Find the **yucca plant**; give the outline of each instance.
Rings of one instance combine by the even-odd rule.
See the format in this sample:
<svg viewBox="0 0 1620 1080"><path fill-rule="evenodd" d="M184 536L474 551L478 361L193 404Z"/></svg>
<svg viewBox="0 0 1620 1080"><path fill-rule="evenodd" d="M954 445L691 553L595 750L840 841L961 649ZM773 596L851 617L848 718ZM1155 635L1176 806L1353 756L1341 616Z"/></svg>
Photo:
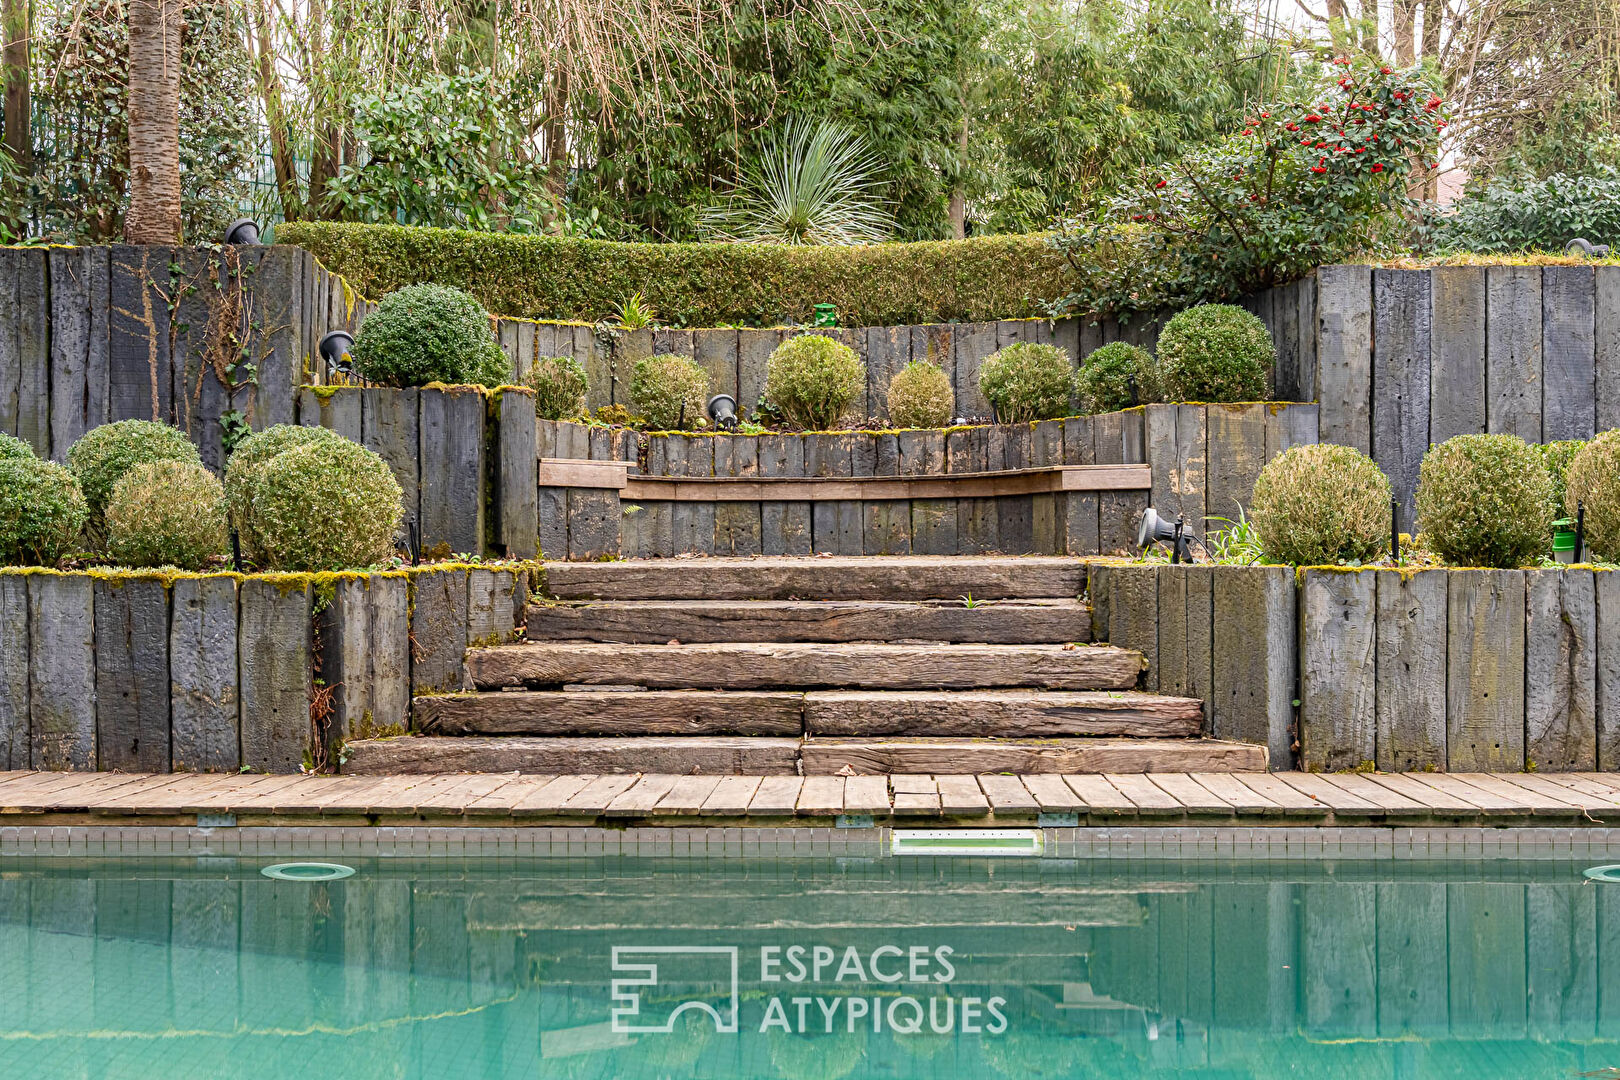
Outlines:
<svg viewBox="0 0 1620 1080"><path fill-rule="evenodd" d="M641 291L636 291L615 305L611 315L623 330L637 330L651 327L657 316L656 308L649 302Z"/></svg>
<svg viewBox="0 0 1620 1080"><path fill-rule="evenodd" d="M893 229L892 217L878 194L880 162L869 150L864 139L839 123L796 117L767 138L760 164L743 179L726 202L705 212L700 224L708 239L750 243L855 245L887 240Z"/></svg>

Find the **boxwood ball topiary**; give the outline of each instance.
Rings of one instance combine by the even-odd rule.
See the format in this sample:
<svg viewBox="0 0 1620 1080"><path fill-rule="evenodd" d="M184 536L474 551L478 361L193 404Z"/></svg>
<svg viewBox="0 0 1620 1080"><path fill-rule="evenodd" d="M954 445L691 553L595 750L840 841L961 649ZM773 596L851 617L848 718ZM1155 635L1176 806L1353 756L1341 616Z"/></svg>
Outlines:
<svg viewBox="0 0 1620 1080"><path fill-rule="evenodd" d="M1096 349L1086 357L1075 376L1075 390L1081 411L1087 414L1115 411L1132 407L1148 400L1148 389L1152 382L1153 357L1146 349L1124 342L1114 342Z"/></svg>
<svg viewBox="0 0 1620 1080"><path fill-rule="evenodd" d="M826 336L813 334L791 337L778 346L768 358L765 398L787 423L807 430L822 430L834 427L860 398L866 386L866 368L853 349Z"/></svg>
<svg viewBox="0 0 1620 1080"><path fill-rule="evenodd" d="M1417 493L1417 517L1426 546L1450 566L1514 568L1533 561L1548 552L1553 511L1551 501L1552 483L1538 449L1513 435L1461 435L1430 449L1423 459Z"/></svg>
<svg viewBox="0 0 1620 1080"><path fill-rule="evenodd" d="M435 382L457 384L474 382L505 362L492 331L487 311L471 295L451 287L434 284L411 285L388 294L360 326L350 353L358 373L372 382L399 387L420 386Z"/></svg>
<svg viewBox="0 0 1620 1080"><path fill-rule="evenodd" d="M201 465L200 455L184 433L169 425L150 421L127 420L91 429L68 450L68 465L78 481L89 510L88 526L93 538L99 540L103 534L103 511L116 483L134 466L159 461L178 461Z"/></svg>
<svg viewBox="0 0 1620 1080"><path fill-rule="evenodd" d="M229 523L237 532L242 552L251 561L262 562L264 555L253 521L252 495L263 465L287 450L318 443L347 442L342 436L326 428L279 424L249 435L238 444L228 460L224 480L224 488Z"/></svg>
<svg viewBox="0 0 1620 1080"><path fill-rule="evenodd" d="M53 566L75 543L86 523L88 512L86 501L73 474L62 465L29 457L0 458L0 564Z"/></svg>
<svg viewBox="0 0 1620 1080"><path fill-rule="evenodd" d="M118 563L132 567L174 566L186 570L202 570L228 551L228 533L224 491L220 480L204 466L179 461L165 461L137 465L117 483L106 508L107 554Z"/></svg>
<svg viewBox="0 0 1620 1080"><path fill-rule="evenodd" d="M1564 509L1564 516L1574 520L1578 504L1584 504L1585 543L1592 556L1607 562L1620 562L1620 430L1611 430L1598 436L1577 454L1568 469Z"/></svg>
<svg viewBox="0 0 1620 1080"><path fill-rule="evenodd" d="M707 373L691 359L673 354L660 354L639 359L633 368L630 391L636 412L643 417L648 430L679 430L692 428L705 421L709 382Z"/></svg>
<svg viewBox="0 0 1620 1080"><path fill-rule="evenodd" d="M1204 304L1179 312L1166 323L1158 340L1156 364L1166 401L1227 402L1263 400L1266 396L1266 378L1276 359L1275 346L1265 325L1254 314L1232 305Z"/></svg>
<svg viewBox="0 0 1620 1080"><path fill-rule="evenodd" d="M1387 551L1390 538L1391 488L1388 478L1371 459L1353 448L1330 444L1296 446L1275 458L1263 468L1255 484L1248 516L1260 539L1267 561L1297 565L1321 565L1371 561Z"/></svg>
<svg viewBox="0 0 1620 1080"><path fill-rule="evenodd" d="M1022 342L1005 347L981 361L978 378L981 393L995 407L997 420L1002 423L1015 423L1050 419L1068 415L1075 384L1070 358L1065 350L1051 345Z"/></svg>
<svg viewBox="0 0 1620 1080"><path fill-rule="evenodd" d="M304 572L363 568L387 561L393 554L393 537L403 514L401 489L383 458L353 442L343 439L313 443L288 449L257 467L251 494L251 517L264 562L269 569Z"/></svg>
<svg viewBox="0 0 1620 1080"><path fill-rule="evenodd" d="M536 417L548 420L572 419L584 414L588 382L584 366L574 357L537 357L522 383L535 391Z"/></svg>
<svg viewBox="0 0 1620 1080"><path fill-rule="evenodd" d="M0 460L17 459L30 459L38 457L26 442L5 433L0 433Z"/></svg>
<svg viewBox="0 0 1620 1080"><path fill-rule="evenodd" d="M952 417L954 399L950 379L940 367L926 361L913 361L893 375L888 388L887 403L890 423L897 428L932 428L944 426Z"/></svg>

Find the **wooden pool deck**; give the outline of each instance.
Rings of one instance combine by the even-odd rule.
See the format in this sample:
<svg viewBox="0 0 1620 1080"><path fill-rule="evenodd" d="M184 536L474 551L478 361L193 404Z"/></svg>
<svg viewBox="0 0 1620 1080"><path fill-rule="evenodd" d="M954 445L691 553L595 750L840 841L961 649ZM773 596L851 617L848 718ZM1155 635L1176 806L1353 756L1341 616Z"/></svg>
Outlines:
<svg viewBox="0 0 1620 1080"><path fill-rule="evenodd" d="M444 774L384 776L333 776L0 772L0 825L158 825L544 825L828 825L838 818L858 824L982 826L1049 824L1089 826L1217 825L1274 826L1350 825L1597 826L1620 821L1620 774L1439 774L1173 773L1066 775L747 776Z"/></svg>

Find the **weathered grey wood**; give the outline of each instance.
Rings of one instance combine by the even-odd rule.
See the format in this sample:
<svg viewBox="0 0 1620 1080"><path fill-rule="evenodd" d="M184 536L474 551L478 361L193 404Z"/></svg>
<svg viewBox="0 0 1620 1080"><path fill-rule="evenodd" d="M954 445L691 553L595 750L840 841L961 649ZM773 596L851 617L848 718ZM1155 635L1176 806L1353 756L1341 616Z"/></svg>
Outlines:
<svg viewBox="0 0 1620 1080"><path fill-rule="evenodd" d="M804 728L812 736L872 736L881 735L983 737L1039 737L1081 735L1111 735L1145 737L1180 737L1197 735L1202 725L1201 703L1189 698L1103 692L956 691L952 692L818 691L805 695Z"/></svg>
<svg viewBox="0 0 1620 1080"><path fill-rule="evenodd" d="M627 406L632 406L630 388L636 363L641 359L651 356L653 352L654 331L648 328L623 332L612 354L612 370L611 403Z"/></svg>
<svg viewBox="0 0 1620 1080"><path fill-rule="evenodd" d="M498 474L496 542L507 557L528 559L536 556L538 531L537 472L537 433L532 392L508 388L502 392L498 405Z"/></svg>
<svg viewBox="0 0 1620 1080"><path fill-rule="evenodd" d="M30 766L30 717L29 656L30 648L28 575L0 572L0 766L7 770L27 770Z"/></svg>
<svg viewBox="0 0 1620 1080"><path fill-rule="evenodd" d="M1379 986L1377 997L1377 1031L1380 1037L1391 1039L1403 1037L1446 1034L1448 1027L1447 971L1432 959L1443 954L1446 947L1446 891L1444 883L1402 882L1375 886L1379 916L1376 937L1376 955Z"/></svg>
<svg viewBox="0 0 1620 1080"><path fill-rule="evenodd" d="M885 689L1036 687L1059 689L1128 689L1134 686L1142 661L1139 653L1118 648L971 644L916 646L897 644L702 644L669 646L587 643L522 643L491 649L470 649L465 658L472 681L480 690L522 685L537 687L577 684L638 685L654 688L866 687Z"/></svg>
<svg viewBox="0 0 1620 1080"><path fill-rule="evenodd" d="M486 504L484 494L486 472L485 397L477 387L420 390L420 500L421 542L424 552L447 544L447 553L484 553ZM570 518L570 545L574 524Z"/></svg>
<svg viewBox="0 0 1620 1080"><path fill-rule="evenodd" d="M515 628L515 576L513 570L473 567L468 570L468 644L474 646L487 646L501 644L512 639Z"/></svg>
<svg viewBox="0 0 1620 1080"><path fill-rule="evenodd" d="M93 578L97 768L104 770L168 773L171 766L169 641L169 595L163 579L155 577Z"/></svg>
<svg viewBox="0 0 1620 1080"><path fill-rule="evenodd" d="M50 454L55 460L64 461L68 447L89 429L108 422L109 274L108 248L99 246L71 248L54 247L49 250L50 310Z"/></svg>
<svg viewBox="0 0 1620 1080"><path fill-rule="evenodd" d="M1214 575L1218 568L1207 565L1187 566L1178 573L1185 581L1183 590L1175 590L1183 593L1185 617L1177 624L1184 627L1185 637L1181 648L1185 655L1186 669L1185 684L1177 683L1165 687L1161 678L1161 689L1184 694L1201 700L1205 730L1209 731L1213 716L1215 631L1213 601ZM1164 631L1161 629L1161 656L1164 651ZM1161 615L1164 609L1165 597L1161 591Z"/></svg>
<svg viewBox="0 0 1620 1080"><path fill-rule="evenodd" d="M1487 430L1491 433L1516 435L1530 442L1542 441L1543 343L1541 268L1500 265L1487 267L1486 382Z"/></svg>
<svg viewBox="0 0 1620 1080"><path fill-rule="evenodd" d="M1365 265L1331 265L1317 269L1316 311L1318 320L1317 357L1321 439L1326 442L1350 446L1368 454L1371 449L1372 335L1372 272Z"/></svg>
<svg viewBox="0 0 1620 1080"><path fill-rule="evenodd" d="M1521 771L1524 767L1525 578L1522 571L1506 570L1451 570L1448 583L1448 766L1451 771Z"/></svg>
<svg viewBox="0 0 1620 1080"><path fill-rule="evenodd" d="M467 645L467 570L427 570L410 574L411 689L414 694L454 691L463 688L463 658Z"/></svg>
<svg viewBox="0 0 1620 1080"><path fill-rule="evenodd" d="M1525 571L1526 599L1524 705L1526 759L1539 770L1552 772L1593 771L1597 768L1597 612L1593 571L1582 568Z"/></svg>
<svg viewBox="0 0 1620 1080"><path fill-rule="evenodd" d="M1393 772L1445 767L1446 756L1447 706L1447 570L1433 569L1413 572L1381 571L1376 573L1376 636L1376 763L1380 770Z"/></svg>
<svg viewBox="0 0 1620 1080"><path fill-rule="evenodd" d="M763 396L769 356L784 338L779 330L743 328L737 331L738 340L737 353L738 383L737 398L739 411L751 415L756 411L760 400Z"/></svg>
<svg viewBox="0 0 1620 1080"><path fill-rule="evenodd" d="M303 364L306 353L302 324L304 315L303 292L305 253L296 248L276 246L258 249L259 260L247 288L253 340L250 346L257 368L252 421L256 430L275 424L295 422L295 389L303 380Z"/></svg>
<svg viewBox="0 0 1620 1080"><path fill-rule="evenodd" d="M893 376L909 362L911 349L911 328L903 326L866 328L865 360L867 373L867 412L874 416L888 417L888 391Z"/></svg>
<svg viewBox="0 0 1620 1080"><path fill-rule="evenodd" d="M741 402L738 398L738 332L734 329L701 329L693 331L694 357L696 362L709 375L709 395L724 393Z"/></svg>
<svg viewBox="0 0 1620 1080"><path fill-rule="evenodd" d="M1296 400L1302 402L1316 401L1318 397L1318 340L1320 329L1317 313L1318 282L1316 273L1313 271L1299 282L1298 294L1299 354L1297 364Z"/></svg>
<svg viewBox="0 0 1620 1080"><path fill-rule="evenodd" d="M1620 266L1599 266L1595 268L1595 429L1600 432L1620 427Z"/></svg>
<svg viewBox="0 0 1620 1080"><path fill-rule="evenodd" d="M415 707L419 729L428 734L451 735L486 734L571 735L611 736L688 734L695 735L797 736L803 731L803 693L676 690L633 693L601 691L517 692L428 696L417 701Z"/></svg>
<svg viewBox="0 0 1620 1080"><path fill-rule="evenodd" d="M1434 346L1431 329L1432 298L1430 273L1425 270L1376 270L1373 277L1375 306L1371 444L1373 458L1390 479L1395 496L1401 501L1403 522L1413 522L1418 469L1430 443L1431 361Z"/></svg>
<svg viewBox="0 0 1620 1080"><path fill-rule="evenodd" d="M1213 627L1245 627L1243 634L1219 633L1215 638L1212 664L1211 731L1215 737L1257 743L1269 747L1272 769L1291 768L1293 707L1297 649L1295 626L1296 595L1290 567L1236 567L1220 569L1213 577Z"/></svg>
<svg viewBox="0 0 1620 1080"><path fill-rule="evenodd" d="M585 425L571 421L565 420L556 422L555 436L550 456L566 459L584 460L591 458L590 437L591 429Z"/></svg>
<svg viewBox="0 0 1620 1080"><path fill-rule="evenodd" d="M556 563L546 565L547 586L558 599L833 600L958 600L970 591L976 600L1076 597L1084 588L1086 565L1069 558L914 557L880 561L859 558L777 559L715 559L696 564L685 562Z"/></svg>
<svg viewBox="0 0 1620 1080"><path fill-rule="evenodd" d="M178 579L173 583L168 651L169 657L172 763L176 772L233 771L241 766L241 737L238 686L238 621L237 582L227 574Z"/></svg>
<svg viewBox="0 0 1620 1080"><path fill-rule="evenodd" d="M1599 995L1599 952L1582 946L1598 939L1596 889L1561 889L1551 884L1527 884L1524 889L1527 968L1527 987L1529 1036L1549 1042L1580 1039L1596 1029Z"/></svg>
<svg viewBox="0 0 1620 1080"><path fill-rule="evenodd" d="M1101 554L1098 526L1099 496L1089 493L1071 492L1066 494L1056 509L1061 513L1060 527L1063 541L1063 552L1072 555ZM1063 420L1063 462L1072 465L1097 463L1091 417L1078 417Z"/></svg>
<svg viewBox="0 0 1620 1080"><path fill-rule="evenodd" d="M1549 441L1590 438L1595 432L1596 415L1595 320L1595 279L1593 266L1548 266L1542 268L1543 347L1542 440Z"/></svg>
<svg viewBox="0 0 1620 1080"><path fill-rule="evenodd" d="M667 557L674 555L673 524L673 504L668 502L642 502L638 503L621 503L620 542L621 554L630 558Z"/></svg>
<svg viewBox="0 0 1620 1080"><path fill-rule="evenodd" d="M1344 571L1336 569L1306 568L1300 592L1300 766L1311 771L1355 769L1376 758L1375 670L1376 658L1376 572L1372 570Z"/></svg>
<svg viewBox="0 0 1620 1080"><path fill-rule="evenodd" d="M746 775L765 776L797 773L798 740L780 738L737 738L721 736L647 736L626 738L520 737L411 737L351 742L344 772L358 774L464 772L561 774L576 773L619 775L635 773Z"/></svg>
<svg viewBox="0 0 1620 1080"><path fill-rule="evenodd" d="M1095 446L1095 464L1146 462L1143 409L1095 415L1091 417ZM1147 492L1104 492L1099 497L1099 551L1104 554L1134 553L1138 524L1143 510L1149 505Z"/></svg>
<svg viewBox="0 0 1620 1080"><path fill-rule="evenodd" d="M1158 585L1157 567L1150 565L1123 565L1110 568L1108 575L1108 642L1115 647L1135 650L1142 654L1145 669L1138 683L1143 690L1156 691L1160 688Z"/></svg>
<svg viewBox="0 0 1620 1080"><path fill-rule="evenodd" d="M1371 884L1301 885L1303 973L1301 982L1302 1030L1315 1038L1351 1037L1377 1029L1377 887Z"/></svg>
<svg viewBox="0 0 1620 1080"><path fill-rule="evenodd" d="M352 441L359 442L363 441L362 396L359 389L304 386L299 391L299 423L307 427L322 427L335 432Z"/></svg>
<svg viewBox="0 0 1620 1080"><path fill-rule="evenodd" d="M761 553L768 556L810 554L812 525L810 503L768 501L761 504ZM756 452L759 474L763 477L796 477L804 475L804 439L793 435L771 435L759 437Z"/></svg>
<svg viewBox="0 0 1620 1080"><path fill-rule="evenodd" d="M1620 601L1620 574L1610 571L1598 571L1594 576L1597 617L1596 627L1597 653L1597 768L1604 771L1620 770L1620 644Z"/></svg>
<svg viewBox="0 0 1620 1080"><path fill-rule="evenodd" d="M1206 407L1208 448L1207 498L1202 513L1210 518L1199 523L1199 533L1220 531L1231 526L1214 518L1225 518L1235 522L1243 520L1252 497L1255 482L1268 460L1268 429L1278 409L1290 408L1262 403L1212 404ZM1195 406L1180 406L1180 410L1192 410Z"/></svg>
<svg viewBox="0 0 1620 1080"><path fill-rule="evenodd" d="M93 588L88 575L33 574L28 577L29 643L30 756L33 768L51 770L84 770L96 768Z"/></svg>
<svg viewBox="0 0 1620 1080"><path fill-rule="evenodd" d="M239 592L240 614L239 643L242 761L244 766L262 772L295 773L305 762L311 746L311 587L305 578L250 577L243 580Z"/></svg>
<svg viewBox="0 0 1620 1080"><path fill-rule="evenodd" d="M541 556L547 558L566 559L568 555L567 488L541 487L537 489L537 507L538 529L537 543Z"/></svg>
<svg viewBox="0 0 1620 1080"><path fill-rule="evenodd" d="M362 396L362 444L383 458L401 487L404 512L400 527L401 534L407 534L412 525L420 523L420 452L419 407L421 391L415 388L366 388L359 391Z"/></svg>
<svg viewBox="0 0 1620 1080"><path fill-rule="evenodd" d="M174 248L114 246L109 251L109 416L110 420L136 419L169 421L172 417L172 372L169 348L169 315L166 299L157 290L167 285L168 267ZM266 287L274 289L278 282L270 282Z"/></svg>
<svg viewBox="0 0 1620 1080"><path fill-rule="evenodd" d="M1100 738L987 741L948 739L897 739L866 740L829 738L806 741L800 755L805 775L836 775L847 769L856 775L890 773L960 774L974 770L981 775L1000 773L1099 773L1120 774L1169 771L1251 772L1265 769L1265 748L1246 744L1208 740L1139 740Z"/></svg>
<svg viewBox="0 0 1620 1080"><path fill-rule="evenodd" d="M566 510L568 526L568 558L574 560L593 560L616 556L621 553L621 524L623 513L618 491L609 489L568 488L566 496ZM706 506L711 521L714 513L714 504L691 504ZM681 504L676 504L677 513Z"/></svg>
<svg viewBox="0 0 1620 1080"><path fill-rule="evenodd" d="M958 326L954 333L954 388L956 407L959 415L968 418L989 418L992 414L992 408L979 389L978 374L981 361L997 350L997 325L993 323L971 323Z"/></svg>
<svg viewBox="0 0 1620 1080"><path fill-rule="evenodd" d="M220 324L230 306L220 284L226 270L223 255L200 247L177 250L167 291L172 323L171 358L173 421L197 445L205 466L220 472L225 458L220 416L228 407L227 396L215 367L219 350L231 347L219 338ZM358 437L358 402L354 411L354 437ZM312 341L305 352L315 353Z"/></svg>
<svg viewBox="0 0 1620 1080"><path fill-rule="evenodd" d="M1265 406L1266 430L1266 443L1265 456L1266 462L1296 446L1316 444L1319 440L1318 420L1320 407L1314 403L1296 403L1292 404L1272 404Z"/></svg>
<svg viewBox="0 0 1620 1080"><path fill-rule="evenodd" d="M592 410L612 403L614 373L610 354L606 346L597 338L594 326L576 323L572 328L572 355L585 367L587 379L586 408ZM559 335L566 331L559 327Z"/></svg>

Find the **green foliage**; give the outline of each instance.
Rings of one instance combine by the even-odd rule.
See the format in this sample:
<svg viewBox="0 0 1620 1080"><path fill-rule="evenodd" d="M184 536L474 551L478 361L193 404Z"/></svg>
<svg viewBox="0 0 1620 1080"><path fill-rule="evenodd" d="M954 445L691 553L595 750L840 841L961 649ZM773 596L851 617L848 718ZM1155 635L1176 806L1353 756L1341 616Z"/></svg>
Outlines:
<svg viewBox="0 0 1620 1080"><path fill-rule="evenodd" d="M386 562L393 554L393 537L403 515L401 489L382 457L348 440L337 437L287 449L259 466L251 494L251 515L264 563L269 569L305 572L362 568Z"/></svg>
<svg viewBox="0 0 1620 1080"><path fill-rule="evenodd" d="M1293 447L1266 464L1257 479L1247 520L1252 522L1267 561L1298 565L1314 565L1369 562L1387 550L1391 531L1391 487L1388 479L1371 459L1353 448L1328 443Z"/></svg>
<svg viewBox="0 0 1620 1080"><path fill-rule="evenodd" d="M1417 493L1417 514L1426 546L1449 565L1511 568L1526 565L1545 553L1550 543L1552 481L1536 448L1511 435L1461 435L1430 449L1423 459Z"/></svg>
<svg viewBox="0 0 1620 1080"><path fill-rule="evenodd" d="M103 512L117 482L135 465L161 461L178 461L201 465L201 460L197 450L181 431L168 425L150 421L127 420L95 428L79 438L68 450L67 460L85 498L89 513L88 527L92 537L99 540L103 535Z"/></svg>
<svg viewBox="0 0 1620 1080"><path fill-rule="evenodd" d="M642 292L636 291L615 305L611 313L611 318L622 330L637 330L651 327L657 317L656 308L648 302Z"/></svg>
<svg viewBox="0 0 1620 1080"><path fill-rule="evenodd" d="M1609 562L1620 562L1620 430L1611 430L1598 436L1576 455L1568 468L1564 516L1575 519L1577 503L1585 503L1585 539L1588 547L1595 556Z"/></svg>
<svg viewBox="0 0 1620 1080"><path fill-rule="evenodd" d="M264 561L264 552L253 517L253 496L265 465L283 452L308 445L346 441L340 435L326 428L279 424L248 436L239 443L228 460L224 480L224 489L230 524L237 532L241 549L245 557L254 562Z"/></svg>
<svg viewBox="0 0 1620 1080"><path fill-rule="evenodd" d="M366 295L376 295L417 282L431 281L468 290L490 310L512 317L595 321L637 291L673 326L768 325L811 322L815 303L833 303L849 325L895 325L1024 317L1044 313L1045 302L1073 290L1075 279L1060 254L1040 236L1000 236L946 242L849 247L730 244L630 244L540 236L301 221L278 226L277 240L305 247Z"/></svg>
<svg viewBox="0 0 1620 1080"><path fill-rule="evenodd" d="M1146 349L1124 342L1115 342L1103 346L1088 354L1075 376L1075 391L1082 413L1092 414L1129 408L1149 400L1148 389L1152 382L1154 358Z"/></svg>
<svg viewBox="0 0 1620 1080"><path fill-rule="evenodd" d="M132 567L174 566L186 570L203 570L228 551L228 532L224 490L218 478L202 465L170 460L134 466L117 482L106 508L107 554L121 565Z"/></svg>
<svg viewBox="0 0 1620 1080"><path fill-rule="evenodd" d="M510 367L495 340L488 315L476 299L461 290L438 284L422 284L403 287L384 297L377 309L364 319L356 335L351 355L357 371L367 380L385 385L407 387L436 382L455 384L474 382L493 368L506 364L503 382L510 381Z"/></svg>
<svg viewBox="0 0 1620 1080"><path fill-rule="evenodd" d="M1537 446L1552 483L1552 503L1555 519L1563 517L1566 492L1568 470L1576 457L1588 444L1589 440L1564 440Z"/></svg>
<svg viewBox="0 0 1620 1080"><path fill-rule="evenodd" d="M630 390L632 402L649 430L681 430L693 427L706 420L705 408L709 389L708 374L691 359L673 354L659 354L639 359L633 368Z"/></svg>
<svg viewBox="0 0 1620 1080"><path fill-rule="evenodd" d="M892 425L898 428L935 428L945 426L953 415L954 399L950 378L937 365L921 360L909 363L892 377L887 392L888 417Z"/></svg>
<svg viewBox="0 0 1620 1080"><path fill-rule="evenodd" d="M1275 361L1275 346L1265 325L1253 314L1235 306L1208 304L1181 311L1167 322L1160 335L1156 360L1156 372L1167 401L1231 402L1263 400L1266 395L1266 378Z"/></svg>
<svg viewBox="0 0 1620 1080"><path fill-rule="evenodd" d="M807 334L789 338L776 348L768 358L765 396L777 413L787 424L809 430L824 430L834 427L860 397L866 385L866 367L851 348L822 335Z"/></svg>
<svg viewBox="0 0 1620 1080"><path fill-rule="evenodd" d="M1435 247L1440 250L1499 253L1535 250L1560 251L1569 240L1579 236L1596 243L1620 246L1620 171L1605 164L1584 175L1556 174L1543 179L1520 176L1498 176L1454 203L1436 225Z"/></svg>
<svg viewBox="0 0 1620 1080"><path fill-rule="evenodd" d="M523 381L524 385L535 391L536 416L541 419L556 420L572 419L583 414L588 384L585 369L579 361L572 357L537 357Z"/></svg>
<svg viewBox="0 0 1620 1080"><path fill-rule="evenodd" d="M15 459L31 459L37 456L28 443L6 433L0 432L0 460Z"/></svg>
<svg viewBox="0 0 1620 1080"><path fill-rule="evenodd" d="M528 151L529 133L514 96L483 71L464 75L431 74L419 82L361 95L354 102L356 135L363 149L362 162L345 164L329 186L329 204L348 220L525 232L538 229L556 214L542 162Z"/></svg>
<svg viewBox="0 0 1620 1080"><path fill-rule="evenodd" d="M979 386L983 395L995 408L997 420L1003 424L1043 420L1068 415L1074 387L1074 375L1068 354L1056 346L1020 342L1005 347L982 361L978 373Z"/></svg>
<svg viewBox="0 0 1620 1080"><path fill-rule="evenodd" d="M69 470L53 462L17 457L0 459L0 565L53 565L72 548L87 520L88 509L79 485Z"/></svg>
<svg viewBox="0 0 1620 1080"><path fill-rule="evenodd" d="M498 345L493 349L482 349L479 362L466 381L470 384L490 389L517 384L515 369L512 361Z"/></svg>

